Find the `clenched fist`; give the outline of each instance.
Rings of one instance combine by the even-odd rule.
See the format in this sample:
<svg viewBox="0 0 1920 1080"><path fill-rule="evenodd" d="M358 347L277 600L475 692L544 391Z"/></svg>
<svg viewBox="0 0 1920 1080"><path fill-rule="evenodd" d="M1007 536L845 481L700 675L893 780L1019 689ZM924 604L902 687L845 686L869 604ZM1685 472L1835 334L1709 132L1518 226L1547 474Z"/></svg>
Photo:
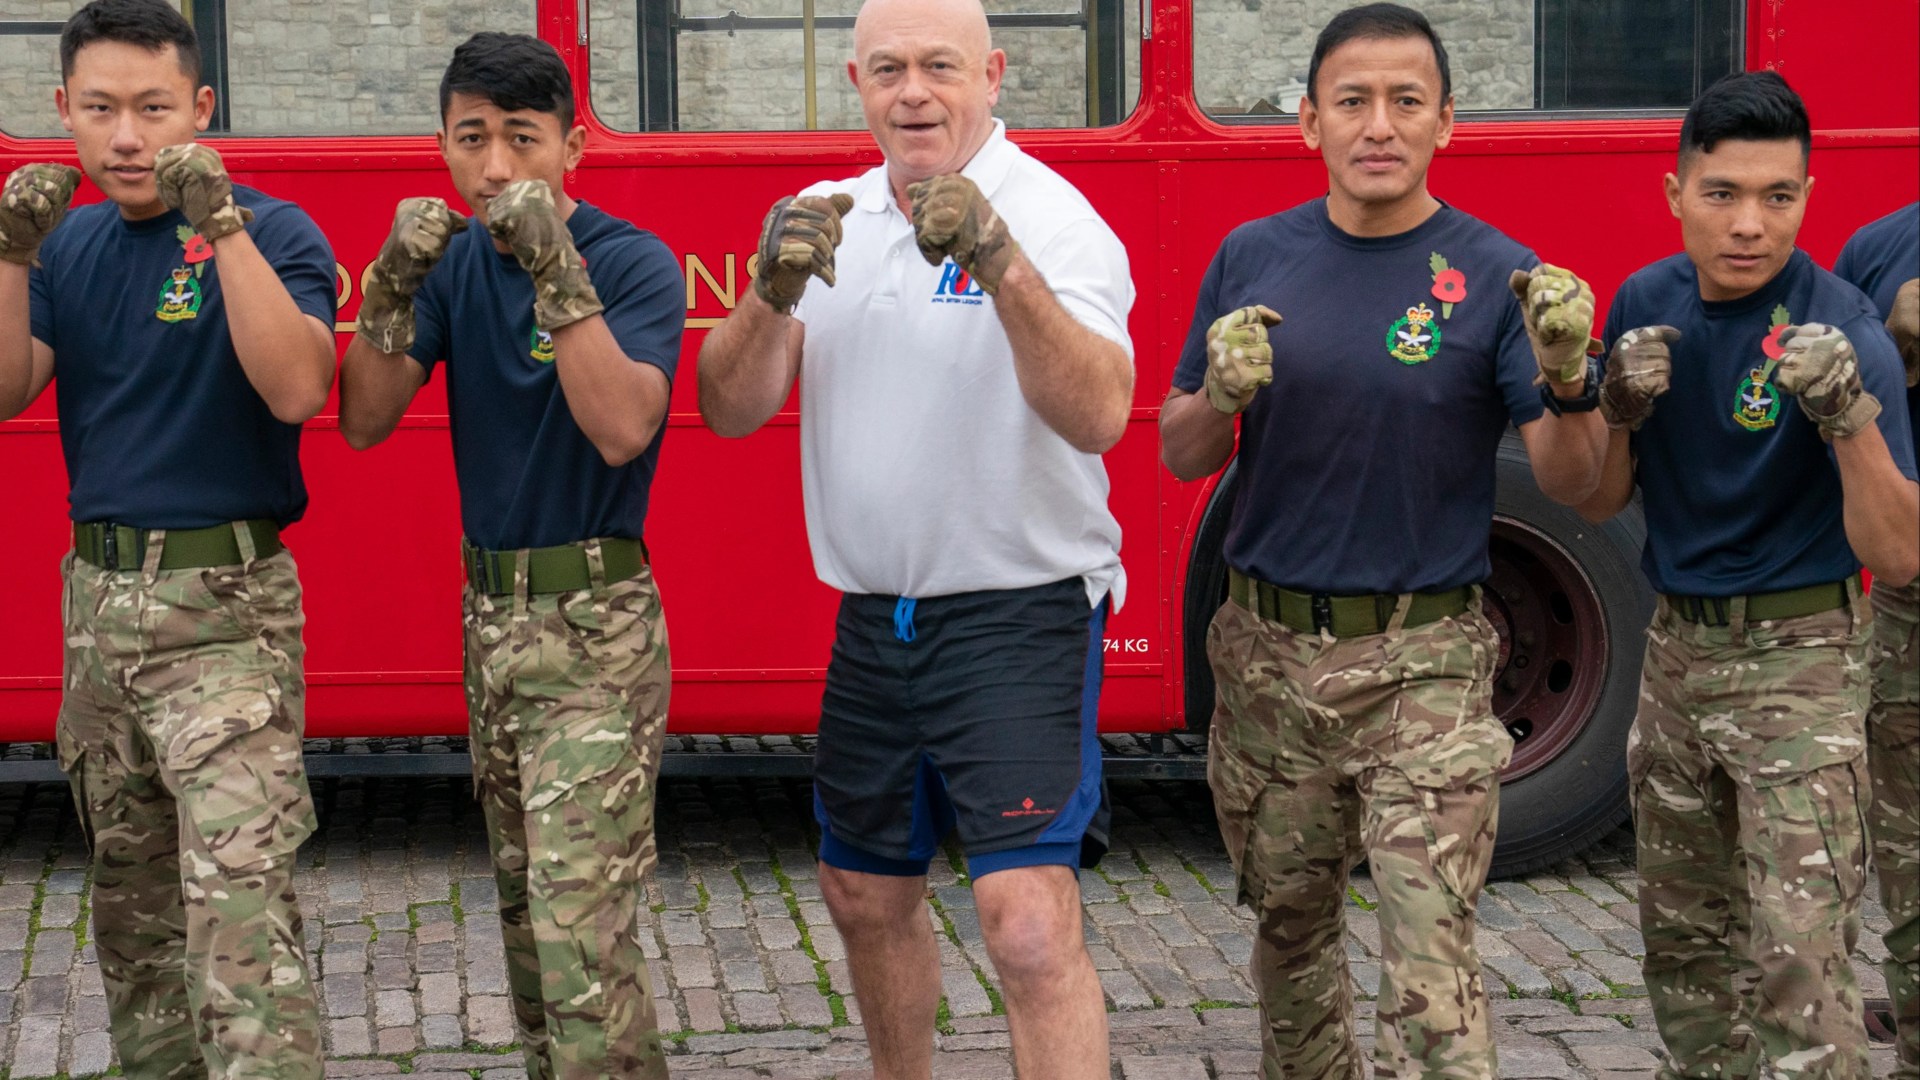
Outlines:
<svg viewBox="0 0 1920 1080"><path fill-rule="evenodd" d="M574 246L569 229L559 215L550 187L543 180L524 180L512 182L487 204L487 227L492 236L508 247L524 270L532 276L535 289L534 315L537 328L550 332L600 313L604 308L590 280L586 264Z"/></svg>
<svg viewBox="0 0 1920 1080"><path fill-rule="evenodd" d="M911 218L920 251L930 264L938 266L949 256L990 294L994 294L1019 248L999 215L973 181L959 174L946 174L907 186L911 209Z"/></svg>
<svg viewBox="0 0 1920 1080"><path fill-rule="evenodd" d="M826 196L783 197L774 203L763 221L754 286L757 295L777 311L788 313L801 297L811 276L820 278L829 288L835 284L835 251L842 237L841 217L854 207L854 198L843 193Z"/></svg>
<svg viewBox="0 0 1920 1080"><path fill-rule="evenodd" d="M1581 278L1567 270L1543 263L1526 272L1515 270L1510 277L1510 287L1520 301L1525 327L1542 375L1535 382L1551 381L1565 384L1585 380L1594 314L1592 291Z"/></svg>
<svg viewBox="0 0 1920 1080"><path fill-rule="evenodd" d="M0 260L28 266L34 265L40 245L62 220L81 177L80 171L70 166L55 164L29 164L15 170L0 189Z"/></svg>
<svg viewBox="0 0 1920 1080"><path fill-rule="evenodd" d="M1796 397L1804 414L1819 426L1823 439L1855 435L1876 418L1883 408L1877 398L1863 389L1853 345L1839 329L1824 324L1810 323L1788 328L1780 334L1782 354L1772 380L1779 389Z"/></svg>
<svg viewBox="0 0 1920 1080"><path fill-rule="evenodd" d="M253 211L237 206L233 198L232 185L219 153L204 144L186 143L164 148L156 155L155 176L158 196L166 206L181 211L195 231L209 242L242 230L253 218Z"/></svg>
<svg viewBox="0 0 1920 1080"><path fill-rule="evenodd" d="M1920 277L1905 282L1897 291L1887 318L1887 326L1903 359L1908 387L1920 386Z"/></svg>
<svg viewBox="0 0 1920 1080"><path fill-rule="evenodd" d="M415 334L413 297L431 270L444 255L452 237L470 227L467 217L450 209L443 199L418 197L402 200L396 209L392 229L370 269L356 327L379 351L390 354L404 352L412 345Z"/></svg>
<svg viewBox="0 0 1920 1080"><path fill-rule="evenodd" d="M1267 330L1282 323L1281 316L1263 304L1236 309L1215 321L1206 332L1208 361L1204 385L1210 403L1223 414L1234 415L1246 409L1258 389L1272 383L1272 352Z"/></svg>
<svg viewBox="0 0 1920 1080"><path fill-rule="evenodd" d="M1629 330L1620 336L1613 347L1599 394L1599 409L1608 427L1617 430L1638 430L1653 409L1654 400L1669 389L1671 378L1671 356L1669 345L1680 338L1680 332L1671 326L1657 325Z"/></svg>

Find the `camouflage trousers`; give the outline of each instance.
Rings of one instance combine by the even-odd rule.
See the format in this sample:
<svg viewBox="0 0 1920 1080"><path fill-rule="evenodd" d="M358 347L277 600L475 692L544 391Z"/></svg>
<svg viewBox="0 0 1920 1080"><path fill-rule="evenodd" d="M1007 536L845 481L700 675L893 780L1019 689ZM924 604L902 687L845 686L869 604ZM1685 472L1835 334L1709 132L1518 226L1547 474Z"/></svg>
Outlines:
<svg viewBox="0 0 1920 1080"><path fill-rule="evenodd" d="M1809 616L1747 624L1742 599L1729 602L1731 625L1719 627L1685 621L1662 599L1648 632L1639 711L1627 746L1636 829L1645 979L1655 1019L1669 1055L1658 1077L1752 1077L1765 1056L1772 1076L1866 1080L1869 1074L1859 992L1849 959L1859 931L1858 907L1866 871L1865 799L1869 790L1864 726L1868 703L1867 652L1872 610L1854 586L1851 607Z"/></svg>
<svg viewBox="0 0 1920 1080"><path fill-rule="evenodd" d="M1384 634L1343 639L1300 633L1228 601L1209 628L1209 655L1219 693L1210 735L1209 779L1223 838L1238 875L1239 900L1254 909L1258 934L1251 968L1261 1008L1263 1080L1362 1080L1367 1074L1355 1037L1344 933L1349 870L1365 857L1376 888L1383 955L1376 1025L1375 1077L1493 1078L1496 1074L1495 1050L1474 935L1478 897L1488 872L1496 827L1498 773L1512 754L1512 740L1491 713L1491 680L1498 651L1495 631L1474 605L1467 614L1408 629L1395 624Z"/></svg>
<svg viewBox="0 0 1920 1080"><path fill-rule="evenodd" d="M293 882L294 852L316 825L301 754L304 696L301 590L290 553L254 560L250 534L239 529L243 565L160 571L161 532L151 534L144 570L110 573L69 555L64 564L64 681L56 744L92 853L92 924L113 1039L125 1076L145 1080L317 1080L322 1074L318 1017Z"/></svg>
<svg viewBox="0 0 1920 1080"><path fill-rule="evenodd" d="M587 542L596 585L585 590L527 596L522 573L517 594L465 593L465 664L476 790L484 812L496 878L511 994L529 1080L583 1080L608 1077L665 1079L667 1072L637 921L644 912L643 881L656 862L653 813L671 681L666 627L650 570L628 580L605 582L598 543Z"/></svg>
<svg viewBox="0 0 1920 1080"><path fill-rule="evenodd" d="M1868 822L1884 907L1892 925L1884 940L1890 954L1883 968L1893 1002L1898 1030L1896 1080L1920 1080L1920 581L1897 589L1877 585L1871 595L1876 618L1873 645L1873 700L1867 723L1868 755L1874 794Z"/></svg>

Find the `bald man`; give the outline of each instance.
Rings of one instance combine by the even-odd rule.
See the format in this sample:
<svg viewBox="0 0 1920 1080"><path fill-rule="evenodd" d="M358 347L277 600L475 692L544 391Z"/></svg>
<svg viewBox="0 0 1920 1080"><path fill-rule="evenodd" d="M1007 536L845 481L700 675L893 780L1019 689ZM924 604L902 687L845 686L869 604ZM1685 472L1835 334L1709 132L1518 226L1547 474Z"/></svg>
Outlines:
<svg viewBox="0 0 1920 1080"><path fill-rule="evenodd" d="M1109 1075L1102 991L1083 943L1077 872L1105 852L1107 815L1095 726L1104 621L1126 589L1101 455L1121 438L1132 402L1133 372L1126 320L1133 298L1125 250L1083 197L1054 172L1014 147L992 115L1006 65L974 0L871 0L859 13L849 71L885 164L776 202L763 223L754 290L701 348L700 403L707 424L726 437L748 436L783 407L801 370L802 476L809 538L819 577L844 592L823 702L816 770L822 890L847 951L878 1080L929 1077L941 972L924 899L928 864L947 832L957 831L974 887L984 938L1003 987L1019 1075L1069 1080Z"/></svg>

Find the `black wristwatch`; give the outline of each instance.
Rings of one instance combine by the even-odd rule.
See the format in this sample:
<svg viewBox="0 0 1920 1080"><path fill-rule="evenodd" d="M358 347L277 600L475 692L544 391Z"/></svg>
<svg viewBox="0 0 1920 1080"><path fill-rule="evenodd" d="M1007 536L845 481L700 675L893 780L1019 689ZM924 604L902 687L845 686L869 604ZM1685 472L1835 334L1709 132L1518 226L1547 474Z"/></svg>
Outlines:
<svg viewBox="0 0 1920 1080"><path fill-rule="evenodd" d="M1539 389L1541 399L1547 411L1556 416L1589 412L1599 408L1599 380L1595 365L1591 361L1587 364L1582 393L1578 396L1567 400L1554 395L1551 383L1542 383Z"/></svg>

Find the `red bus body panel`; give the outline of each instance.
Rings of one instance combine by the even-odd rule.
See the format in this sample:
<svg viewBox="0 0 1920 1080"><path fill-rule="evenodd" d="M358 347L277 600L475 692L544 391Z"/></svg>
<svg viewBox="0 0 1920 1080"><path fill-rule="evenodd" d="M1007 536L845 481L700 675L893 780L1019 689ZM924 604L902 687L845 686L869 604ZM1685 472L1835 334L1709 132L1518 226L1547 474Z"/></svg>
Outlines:
<svg viewBox="0 0 1920 1080"><path fill-rule="evenodd" d="M659 234L687 267L689 326L647 531L670 627L675 680L670 726L678 732L795 733L814 729L837 595L814 578L801 516L797 417L789 410L747 440L722 440L703 429L697 412L692 363L706 331L748 286L747 264L765 206L808 183L868 169L879 157L865 132L618 134L586 115L590 148L569 191ZM1130 320L1139 373L1131 426L1108 458L1130 600L1109 624L1102 728L1149 732L1183 726L1182 590L1190 543L1212 482L1180 484L1158 464L1156 418L1187 330L1197 284L1221 238L1235 225L1323 193L1325 169L1291 124L1221 126L1192 103L1188 5L1158 0L1143 51L1141 105L1124 124L1104 129L1015 132L1016 141L1081 187L1126 244L1139 297ZM287 536L306 586L310 736L461 733L467 728L460 679L458 512L442 380L424 388L398 432L374 451L355 454L338 435L333 405L307 427L302 455L312 506ZM1673 163L1679 121L1671 119L1464 120L1433 169L1433 192L1586 276L1604 300L1629 272L1678 249L1679 235L1659 191ZM1807 99L1815 122L1814 193L1800 245L1828 265L1852 229L1913 199L1920 170L1920 74L1913 49L1889 45L1920 40L1920 7L1908 0L1816 5L1806 0L1752 0L1746 29L1748 68L1778 67ZM71 544L64 475L51 392L0 430L12 512L0 536L0 741L52 739L60 689L60 559ZM218 144L237 180L299 203L323 226L342 265L341 347L359 302L358 279L384 238L393 204L407 195L455 196L430 138L224 138ZM572 3L542 0L541 28L588 86ZM73 160L70 141L0 138L0 175L29 160Z"/></svg>

